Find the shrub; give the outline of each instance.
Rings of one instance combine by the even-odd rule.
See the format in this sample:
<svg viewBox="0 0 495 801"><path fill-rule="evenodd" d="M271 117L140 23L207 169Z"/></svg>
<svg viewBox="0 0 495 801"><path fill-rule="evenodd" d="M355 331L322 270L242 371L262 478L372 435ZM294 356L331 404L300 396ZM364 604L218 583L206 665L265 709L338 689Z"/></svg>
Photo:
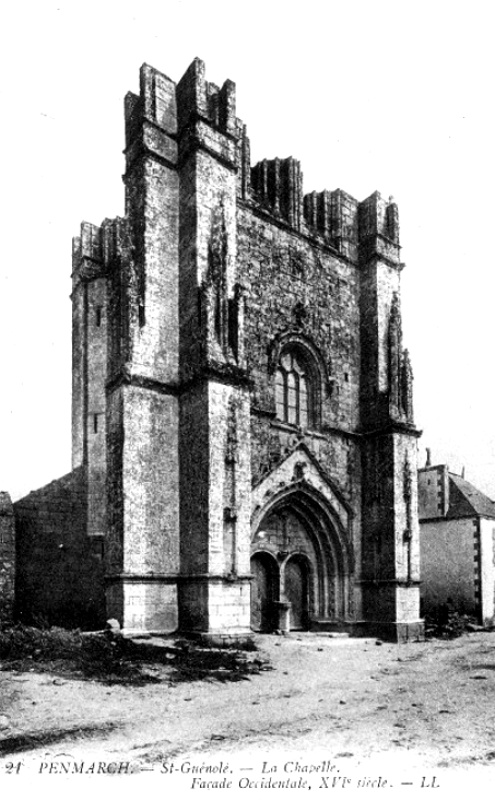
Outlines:
<svg viewBox="0 0 495 801"><path fill-rule="evenodd" d="M171 682L210 679L222 681L237 681L266 668L263 661L249 656L246 651L253 649L253 644L246 642L246 649L234 648L232 643L227 647L213 647L187 640L151 642L139 642L112 635L108 632L82 633L78 630L70 631L60 628L40 629L30 626L17 625L0 631L0 658L3 662L3 669L32 670L46 670L113 683L128 683L141 684L160 681L166 679ZM152 664L155 668L151 673L147 670Z"/></svg>

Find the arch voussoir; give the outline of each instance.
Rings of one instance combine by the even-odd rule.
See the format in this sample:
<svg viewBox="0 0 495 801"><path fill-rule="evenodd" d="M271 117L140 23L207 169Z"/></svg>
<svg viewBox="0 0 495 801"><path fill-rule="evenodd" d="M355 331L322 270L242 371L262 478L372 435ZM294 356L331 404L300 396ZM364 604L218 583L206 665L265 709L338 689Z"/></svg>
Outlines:
<svg viewBox="0 0 495 801"><path fill-rule="evenodd" d="M290 473L291 463L286 464L284 470L275 471L259 486L252 518L252 553L258 553L264 550L277 559L280 571L280 601L288 601L284 573L286 565L298 560L301 566L308 565L302 571L301 586L307 582L307 611L298 611L298 619L307 619L309 628L323 621L329 623L342 623L349 617L349 589L354 567L354 559L350 528L350 518L347 511L330 486L325 484L310 462L299 458L297 462L292 460L297 467L288 481L283 481ZM292 578L297 571L292 568Z"/></svg>

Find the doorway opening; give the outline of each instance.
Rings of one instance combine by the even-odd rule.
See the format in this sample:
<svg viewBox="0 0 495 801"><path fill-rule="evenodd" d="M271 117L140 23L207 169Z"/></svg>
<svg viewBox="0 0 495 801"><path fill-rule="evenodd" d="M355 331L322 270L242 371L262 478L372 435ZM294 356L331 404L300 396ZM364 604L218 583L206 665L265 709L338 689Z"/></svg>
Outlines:
<svg viewBox="0 0 495 801"><path fill-rule="evenodd" d="M279 583L278 566L272 556L266 553L256 553L251 559L251 572L253 576L251 586L251 626L253 630L262 633L272 632L277 628L278 624L276 604L279 598Z"/></svg>
<svg viewBox="0 0 495 801"><path fill-rule="evenodd" d="M309 623L308 569L306 560L298 556L293 556L286 562L284 572L284 594L287 601L291 604L290 613L290 630L307 630Z"/></svg>

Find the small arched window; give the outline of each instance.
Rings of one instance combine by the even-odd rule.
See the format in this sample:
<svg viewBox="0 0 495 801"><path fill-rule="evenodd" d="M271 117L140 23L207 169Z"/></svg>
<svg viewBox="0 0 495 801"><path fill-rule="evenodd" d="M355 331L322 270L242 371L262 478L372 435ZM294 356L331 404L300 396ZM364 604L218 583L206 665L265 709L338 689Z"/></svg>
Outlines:
<svg viewBox="0 0 495 801"><path fill-rule="evenodd" d="M279 419L290 424L306 428L314 425L314 401L310 376L304 358L295 350L289 350L282 354L275 376L275 386L276 414Z"/></svg>

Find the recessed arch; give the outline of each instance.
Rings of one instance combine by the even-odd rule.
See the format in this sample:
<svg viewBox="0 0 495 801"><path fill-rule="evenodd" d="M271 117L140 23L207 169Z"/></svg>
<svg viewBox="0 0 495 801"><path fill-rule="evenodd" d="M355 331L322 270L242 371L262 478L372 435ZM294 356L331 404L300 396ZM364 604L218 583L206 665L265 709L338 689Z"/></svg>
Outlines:
<svg viewBox="0 0 495 801"><path fill-rule="evenodd" d="M322 387L322 368L315 349L298 335L286 339L279 344L275 369L275 410L277 418L283 422L304 429L319 429L321 422Z"/></svg>
<svg viewBox="0 0 495 801"><path fill-rule="evenodd" d="M305 429L318 427L320 420L320 393L319 389L320 377L314 365L304 352L296 346L289 346L281 354L280 359L275 371L275 408L277 418L285 422Z"/></svg>
<svg viewBox="0 0 495 801"><path fill-rule="evenodd" d="M260 527L261 521L275 508L291 507L297 510L310 521L318 524L323 529L333 531L334 535L332 539L336 554L340 561L342 568L350 573L354 572L354 551L347 532L335 509L323 493L306 481L297 481L283 487L277 492L271 493L263 505L255 509L252 518L252 532L257 531Z"/></svg>
<svg viewBox="0 0 495 801"><path fill-rule="evenodd" d="M343 622L350 615L350 593L351 577L354 567L353 550L346 532L329 502L320 492L304 482L296 482L270 497L261 509L257 509L252 522L252 549L255 553L261 546L276 558L279 565L280 577L279 593L281 601L288 600L285 596L285 570L287 565L291 565L292 579L297 584L296 574L299 566L300 578L300 596L299 627L309 627L317 621Z"/></svg>

